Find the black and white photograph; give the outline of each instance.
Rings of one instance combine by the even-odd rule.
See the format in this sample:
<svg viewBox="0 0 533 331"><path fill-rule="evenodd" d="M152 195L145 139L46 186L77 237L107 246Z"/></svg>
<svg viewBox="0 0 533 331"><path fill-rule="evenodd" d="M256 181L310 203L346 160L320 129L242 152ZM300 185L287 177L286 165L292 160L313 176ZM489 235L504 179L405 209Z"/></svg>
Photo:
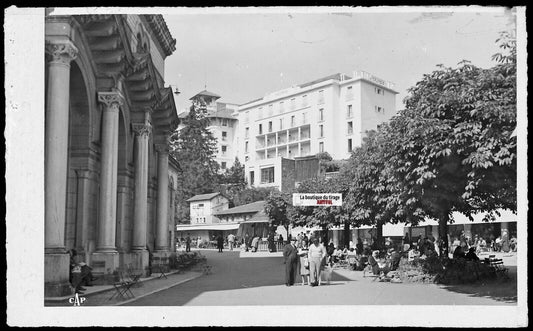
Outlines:
<svg viewBox="0 0 533 331"><path fill-rule="evenodd" d="M5 130L7 326L166 326L289 326L528 327L527 248L527 52L526 7L496 6L376 6L182 7L4 7Z"/></svg>

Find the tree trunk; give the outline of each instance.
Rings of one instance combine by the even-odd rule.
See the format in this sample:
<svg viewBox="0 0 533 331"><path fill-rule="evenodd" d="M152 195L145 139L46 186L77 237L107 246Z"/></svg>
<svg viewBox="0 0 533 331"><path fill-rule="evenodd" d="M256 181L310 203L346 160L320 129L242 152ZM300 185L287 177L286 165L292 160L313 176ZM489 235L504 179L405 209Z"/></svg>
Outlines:
<svg viewBox="0 0 533 331"><path fill-rule="evenodd" d="M350 230L350 223L347 219L344 223L343 240L343 245L348 247L349 249L349 244L351 235Z"/></svg>
<svg viewBox="0 0 533 331"><path fill-rule="evenodd" d="M384 247L383 232L383 221L379 220L378 219L376 226L377 245L381 251Z"/></svg>
<svg viewBox="0 0 533 331"><path fill-rule="evenodd" d="M322 238L323 242L322 242L325 247L328 243L328 230L327 225L322 225Z"/></svg>
<svg viewBox="0 0 533 331"><path fill-rule="evenodd" d="M449 245L448 238L448 230L447 225L449 218L449 214L450 213L446 212L439 218L439 236L440 246L439 248L441 256L442 257L448 258L448 250Z"/></svg>

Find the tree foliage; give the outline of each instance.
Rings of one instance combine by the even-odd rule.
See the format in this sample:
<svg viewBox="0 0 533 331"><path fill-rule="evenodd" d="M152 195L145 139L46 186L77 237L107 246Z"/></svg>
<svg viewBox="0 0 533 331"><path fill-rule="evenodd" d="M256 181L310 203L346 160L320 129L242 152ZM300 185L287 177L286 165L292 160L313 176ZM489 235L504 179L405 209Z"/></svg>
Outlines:
<svg viewBox="0 0 533 331"><path fill-rule="evenodd" d="M266 200L265 207L265 212L269 217L273 225L277 226L281 225L287 228L293 221L295 211L292 205L292 195L289 193L284 193L277 190L273 190L269 195Z"/></svg>
<svg viewBox="0 0 533 331"><path fill-rule="evenodd" d="M216 139L207 128L209 125L209 120L206 116L206 109L199 105L193 103L186 118L183 119L183 126L179 128L170 135L170 152L179 163L180 171L177 184L178 190L176 196L178 204L178 218L181 222L188 220L189 210L188 204L186 200L197 194L212 193L217 184L219 165L214 159L216 152Z"/></svg>
<svg viewBox="0 0 533 331"><path fill-rule="evenodd" d="M509 54L496 56L500 63L489 69L479 68L464 60L455 68L440 66L438 70L424 76L422 80L409 90L409 94L405 101L405 109L380 128L375 136L370 136L366 146L355 152L351 163L354 182L351 193L356 217L374 216L378 220L383 218L415 224L427 217L439 219L441 236L447 245L446 226L453 212L460 212L472 219L473 213L486 212L486 219L493 218L498 209L516 210L516 140L510 136L516 125L516 61L513 57L515 47L512 40L501 38L502 48L511 50Z"/></svg>
<svg viewBox="0 0 533 331"><path fill-rule="evenodd" d="M459 212L472 219L472 214L486 213L486 220L492 219L499 209L516 210L516 140L511 135L516 126L516 44L509 34L503 34L498 40L503 52L493 56L496 65L487 69L479 68L466 61L460 62L457 67L445 67L441 65L411 88L405 101L405 108L388 122L380 126L376 132L368 132L363 145L355 150L336 181L332 182L325 179L314 179L302 183L297 191L312 193L343 192L345 196L343 208L334 207L318 208L295 208L294 222L323 226L337 225L347 218L356 226L367 224L380 226L386 222L401 222L415 225L427 217L439 220L439 231L444 242L443 248L447 248L447 225L453 212ZM329 162L327 155L322 160Z"/></svg>

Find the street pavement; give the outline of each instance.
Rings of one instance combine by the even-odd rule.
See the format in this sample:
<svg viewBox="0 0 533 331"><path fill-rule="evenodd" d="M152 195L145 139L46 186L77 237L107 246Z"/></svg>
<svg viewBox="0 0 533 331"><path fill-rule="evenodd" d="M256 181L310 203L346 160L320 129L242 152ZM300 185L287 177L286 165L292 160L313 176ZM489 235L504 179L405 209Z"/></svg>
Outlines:
<svg viewBox="0 0 533 331"><path fill-rule="evenodd" d="M288 287L284 285L284 269L283 258L279 254L258 253L254 258L254 253L241 257L239 251L219 253L215 250L201 250L207 257L208 264L212 266L212 273L207 275L197 273L183 281L174 285L170 284L154 293L146 292L140 298L121 303L125 306L223 306L288 305L504 305L509 306L516 305L516 261L513 267L513 256L508 254L504 260L510 269L511 281L506 283L453 286L444 286L433 284L417 284L377 282L371 277L363 277L363 272L339 269L334 271L331 283L317 287L301 286L299 278L296 286Z"/></svg>

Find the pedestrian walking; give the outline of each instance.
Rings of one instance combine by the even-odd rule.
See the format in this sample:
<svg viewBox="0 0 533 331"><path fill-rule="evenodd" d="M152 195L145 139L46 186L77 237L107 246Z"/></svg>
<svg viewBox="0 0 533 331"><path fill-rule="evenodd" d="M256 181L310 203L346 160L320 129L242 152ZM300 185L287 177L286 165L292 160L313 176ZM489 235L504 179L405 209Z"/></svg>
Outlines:
<svg viewBox="0 0 533 331"><path fill-rule="evenodd" d="M219 234L216 239L217 243L218 252L221 253L223 252L223 248L224 240L222 235L220 234Z"/></svg>
<svg viewBox="0 0 533 331"><path fill-rule="evenodd" d="M269 252L276 252L276 246L274 242L274 232L270 232L269 236L268 237L268 246Z"/></svg>
<svg viewBox="0 0 533 331"><path fill-rule="evenodd" d="M190 252L191 239L189 234L188 233L185 241L186 243L186 252Z"/></svg>
<svg viewBox="0 0 533 331"><path fill-rule="evenodd" d="M287 244L284 248L283 255L285 259L285 285L290 286L294 285L295 278L297 270L298 262L298 250L296 246L296 238L292 238L291 242Z"/></svg>
<svg viewBox="0 0 533 331"><path fill-rule="evenodd" d="M310 276L310 285L315 286L320 285L321 279L321 270L322 264L327 255L326 249L323 245L319 243L319 239L315 236L312 240L312 244L309 246L309 250L308 254L310 267L309 266Z"/></svg>
<svg viewBox="0 0 533 331"><path fill-rule="evenodd" d="M235 241L235 236L231 233L230 233L227 238L230 250L231 251L233 251L233 249Z"/></svg>

